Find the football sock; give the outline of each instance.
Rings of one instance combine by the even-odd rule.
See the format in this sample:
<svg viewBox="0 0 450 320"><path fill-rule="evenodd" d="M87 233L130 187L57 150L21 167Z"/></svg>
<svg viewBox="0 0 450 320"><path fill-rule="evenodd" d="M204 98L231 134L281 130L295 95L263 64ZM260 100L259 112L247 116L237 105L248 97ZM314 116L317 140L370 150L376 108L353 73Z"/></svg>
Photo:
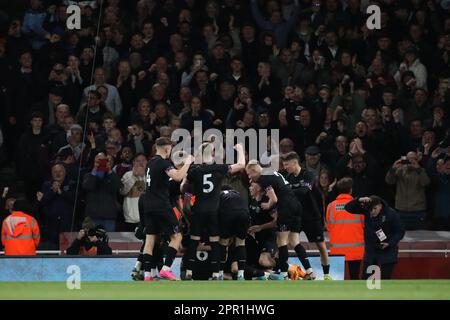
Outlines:
<svg viewBox="0 0 450 320"><path fill-rule="evenodd" d="M287 262L289 257L288 249L287 246L282 246L278 248L279 250L279 258L280 270L282 273L288 271L288 267L289 267Z"/></svg>
<svg viewBox="0 0 450 320"><path fill-rule="evenodd" d="M150 273L152 268L152 263L153 259L152 255L146 254L144 254L143 257L143 263L145 274L145 276L150 276L150 274L147 275L147 273Z"/></svg>
<svg viewBox="0 0 450 320"><path fill-rule="evenodd" d="M158 272L156 268L152 268L150 274L150 276L154 278L158 276Z"/></svg>
<svg viewBox="0 0 450 320"><path fill-rule="evenodd" d="M195 258L198 246L200 241L198 240L192 240L192 238L189 242L186 253L187 255L187 262L186 264L187 272L193 270L195 262Z"/></svg>
<svg viewBox="0 0 450 320"><path fill-rule="evenodd" d="M244 270L246 262L246 250L244 246L237 246L235 249L236 261L237 259L238 265L238 270Z"/></svg>
<svg viewBox="0 0 450 320"><path fill-rule="evenodd" d="M325 275L329 274L330 266L331 265L322 265L322 267L324 275Z"/></svg>
<svg viewBox="0 0 450 320"><path fill-rule="evenodd" d="M295 248L295 250L299 259L301 262L305 270L308 269L312 268L311 267L306 251L303 246L299 243Z"/></svg>
<svg viewBox="0 0 450 320"><path fill-rule="evenodd" d="M166 267L170 268L172 265L177 253L177 250L174 248L170 246L168 246L166 250L166 252L164 266L163 268Z"/></svg>
<svg viewBox="0 0 450 320"><path fill-rule="evenodd" d="M220 267L220 244L217 242L211 242L211 264L212 270L213 272L218 274Z"/></svg>
<svg viewBox="0 0 450 320"><path fill-rule="evenodd" d="M244 270L238 270L238 277L244 277Z"/></svg>
<svg viewBox="0 0 450 320"><path fill-rule="evenodd" d="M227 261L227 246L224 246L220 244L220 269L222 272L223 273L224 268Z"/></svg>

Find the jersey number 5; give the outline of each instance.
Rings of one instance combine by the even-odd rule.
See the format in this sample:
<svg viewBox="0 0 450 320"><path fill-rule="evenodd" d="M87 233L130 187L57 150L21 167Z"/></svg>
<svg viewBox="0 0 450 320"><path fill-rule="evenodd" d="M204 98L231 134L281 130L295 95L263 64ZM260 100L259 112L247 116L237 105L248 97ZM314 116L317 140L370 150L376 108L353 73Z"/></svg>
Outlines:
<svg viewBox="0 0 450 320"><path fill-rule="evenodd" d="M214 190L214 186L212 182L207 179L210 179L212 176L212 174L205 174L203 177L203 192L205 193L209 193Z"/></svg>

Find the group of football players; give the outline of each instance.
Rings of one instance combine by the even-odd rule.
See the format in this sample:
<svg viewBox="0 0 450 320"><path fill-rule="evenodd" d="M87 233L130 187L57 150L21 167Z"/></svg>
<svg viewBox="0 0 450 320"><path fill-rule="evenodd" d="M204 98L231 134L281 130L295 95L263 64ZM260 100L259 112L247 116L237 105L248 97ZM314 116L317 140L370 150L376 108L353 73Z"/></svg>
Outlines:
<svg viewBox="0 0 450 320"><path fill-rule="evenodd" d="M182 280L202 280L198 251L207 252L207 279L213 280L236 279L281 280L290 279L289 248L295 251L303 267L301 277L306 280L314 280L316 276L312 268L306 251L300 242L300 233L304 232L310 242L315 242L320 253L324 279L331 280L328 255L323 233L324 229L323 217L319 206L320 200L314 190L314 179L312 174L301 167L299 156L293 151L282 158L284 174L264 168L255 160L246 161L243 147L239 143L234 147L237 159L235 164L223 164L223 148L218 147L211 141L203 143L200 149L201 160L186 154L179 163L172 162L172 140L160 137L156 142L156 155L148 161L146 172L146 191L140 196L139 205L141 224L136 235L143 240L143 245L132 274L134 280L154 281L158 279L179 280L171 268L177 253L183 249ZM250 200L245 199L239 192L224 184L227 175L238 174L245 170L250 182L249 190Z"/></svg>

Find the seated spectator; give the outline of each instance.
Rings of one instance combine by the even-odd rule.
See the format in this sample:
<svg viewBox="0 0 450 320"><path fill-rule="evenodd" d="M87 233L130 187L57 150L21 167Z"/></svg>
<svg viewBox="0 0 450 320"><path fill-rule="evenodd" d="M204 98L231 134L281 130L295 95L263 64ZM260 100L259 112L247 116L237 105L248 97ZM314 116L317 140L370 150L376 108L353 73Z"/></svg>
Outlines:
<svg viewBox="0 0 450 320"><path fill-rule="evenodd" d="M55 164L51 170L51 180L44 182L41 191L37 193L37 199L39 203L41 213L43 217L45 228L43 231L43 239L48 242L57 247L59 246L59 234L62 232L70 232L72 227L74 216L73 208L75 201L75 191L76 187L74 181L70 181L66 174L65 168L63 164Z"/></svg>

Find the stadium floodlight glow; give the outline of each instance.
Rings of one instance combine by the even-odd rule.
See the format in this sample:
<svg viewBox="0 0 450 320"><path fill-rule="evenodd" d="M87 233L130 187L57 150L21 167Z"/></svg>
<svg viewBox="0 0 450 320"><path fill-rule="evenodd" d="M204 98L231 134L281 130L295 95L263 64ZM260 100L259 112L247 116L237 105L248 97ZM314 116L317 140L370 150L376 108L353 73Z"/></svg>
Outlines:
<svg viewBox="0 0 450 320"><path fill-rule="evenodd" d="M265 129L227 129L225 135L220 130L214 129L209 129L203 132L202 121L195 121L194 124L193 136L187 129L177 129L172 133L171 140L177 144L173 148L171 159L175 163L182 163L184 158L188 155L193 155L195 159L194 164L200 164L212 154L214 162L218 164L235 164L235 156L234 147L237 143L243 146L244 152L248 151L248 159L258 159L264 169L262 174L270 174L279 169L279 129L273 129L269 130ZM204 147L205 141L209 145ZM247 151L246 146L249 146ZM225 150L225 157L223 152Z"/></svg>

